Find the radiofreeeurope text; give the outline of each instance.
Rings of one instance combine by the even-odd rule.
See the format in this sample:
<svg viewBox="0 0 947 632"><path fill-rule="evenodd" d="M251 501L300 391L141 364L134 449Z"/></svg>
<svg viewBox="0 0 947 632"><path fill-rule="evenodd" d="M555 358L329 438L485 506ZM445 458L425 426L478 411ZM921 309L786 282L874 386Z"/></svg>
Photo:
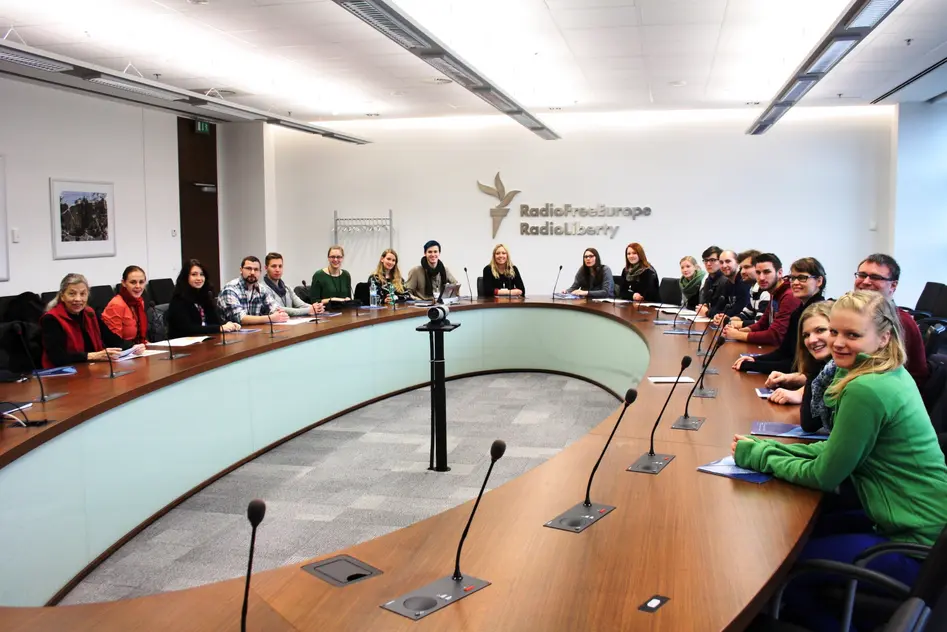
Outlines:
<svg viewBox="0 0 947 632"><path fill-rule="evenodd" d="M520 205L520 218L532 217L627 218L635 220L639 217L649 217L653 209L649 207L613 207L602 205L587 207L575 207L569 204L558 206L548 203L541 207L531 207L526 204ZM589 225L578 221L557 223L552 221L547 221L540 224L520 222L520 235L533 236L544 236L561 235L565 236L580 235L595 236L604 235L613 239L621 226L606 223L595 225Z"/></svg>

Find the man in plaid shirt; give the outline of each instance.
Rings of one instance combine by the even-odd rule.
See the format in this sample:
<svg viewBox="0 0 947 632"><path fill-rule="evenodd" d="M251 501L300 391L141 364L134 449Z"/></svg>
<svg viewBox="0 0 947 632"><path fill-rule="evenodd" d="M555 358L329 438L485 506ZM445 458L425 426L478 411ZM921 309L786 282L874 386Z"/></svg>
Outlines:
<svg viewBox="0 0 947 632"><path fill-rule="evenodd" d="M259 283L262 265L256 256L246 256L241 263L241 276L227 283L222 289L218 297L218 305L222 318L227 321L245 325L264 324L270 322L285 322L289 316L268 292L264 292Z"/></svg>

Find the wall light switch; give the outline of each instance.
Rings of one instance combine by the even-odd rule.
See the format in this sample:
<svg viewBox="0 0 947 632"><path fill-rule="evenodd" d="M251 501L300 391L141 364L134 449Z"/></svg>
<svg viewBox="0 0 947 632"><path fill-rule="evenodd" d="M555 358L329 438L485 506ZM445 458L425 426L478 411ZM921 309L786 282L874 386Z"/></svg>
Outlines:
<svg viewBox="0 0 947 632"><path fill-rule="evenodd" d="M19 229L15 228L11 229L11 238L13 243L19 243L20 239Z"/></svg>
<svg viewBox="0 0 947 632"><path fill-rule="evenodd" d="M878 229L878 225L877 220L873 219L872 218L869 222L869 226L868 227L869 231L877 231Z"/></svg>
<svg viewBox="0 0 947 632"><path fill-rule="evenodd" d="M172 237L177 237L177 231L176 229L172 229L171 234Z"/></svg>

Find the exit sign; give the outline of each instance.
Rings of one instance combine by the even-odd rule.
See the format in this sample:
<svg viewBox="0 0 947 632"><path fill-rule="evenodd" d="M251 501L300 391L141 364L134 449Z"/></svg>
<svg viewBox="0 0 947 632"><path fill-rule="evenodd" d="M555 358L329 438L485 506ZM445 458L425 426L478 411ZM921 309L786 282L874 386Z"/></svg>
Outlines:
<svg viewBox="0 0 947 632"><path fill-rule="evenodd" d="M195 132L201 134L210 134L210 123L205 121L199 121L199 120L195 122Z"/></svg>

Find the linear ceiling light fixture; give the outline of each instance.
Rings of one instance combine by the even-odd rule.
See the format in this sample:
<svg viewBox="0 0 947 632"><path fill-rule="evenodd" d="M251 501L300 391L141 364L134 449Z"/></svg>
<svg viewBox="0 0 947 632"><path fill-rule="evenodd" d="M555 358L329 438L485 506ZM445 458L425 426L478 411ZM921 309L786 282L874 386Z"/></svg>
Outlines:
<svg viewBox="0 0 947 632"><path fill-rule="evenodd" d="M121 74L116 71L6 40L0 40L0 75L5 74L101 96L105 96L173 112L178 115L201 119L206 118L216 122L233 122L232 119L263 121L341 141L366 145L369 141L247 106L131 75ZM24 68L3 67L1 62L10 62ZM112 92L98 88L113 88L121 92ZM204 112L217 114L204 117ZM221 114L233 119L222 118Z"/></svg>
<svg viewBox="0 0 947 632"><path fill-rule="evenodd" d="M337 4L413 54L461 86L465 88L501 112L516 120L545 140L559 140L558 135L530 114L524 108L459 57L440 41L385 0L332 0Z"/></svg>
<svg viewBox="0 0 947 632"><path fill-rule="evenodd" d="M745 133L752 135L760 135L767 131L793 106L802 98L900 4L902 0L853 0L828 32L810 53L779 91L776 96Z"/></svg>

